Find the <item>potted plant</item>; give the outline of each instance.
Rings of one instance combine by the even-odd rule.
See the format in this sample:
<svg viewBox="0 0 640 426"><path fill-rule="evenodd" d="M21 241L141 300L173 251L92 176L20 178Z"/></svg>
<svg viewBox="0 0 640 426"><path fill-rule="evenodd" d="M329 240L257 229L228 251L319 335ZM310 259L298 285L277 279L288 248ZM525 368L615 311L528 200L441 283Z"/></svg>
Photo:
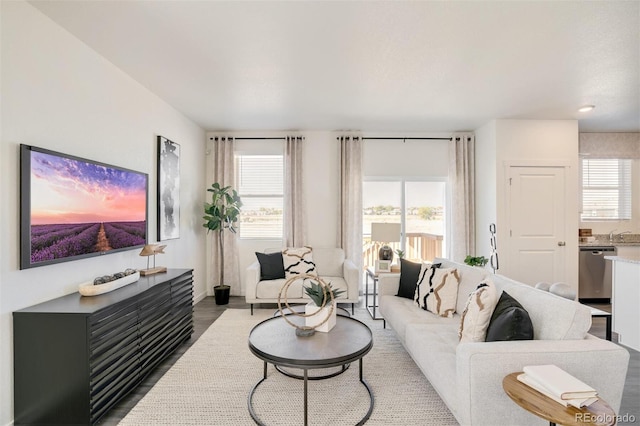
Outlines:
<svg viewBox="0 0 640 426"><path fill-rule="evenodd" d="M336 306L331 306L333 300L345 291L338 289L333 289L330 283L323 288L322 283L315 283L310 279L311 283L309 287L304 287L305 293L309 296L312 301L305 306L305 315L310 315L305 318L305 325L309 327L314 327L317 331L326 332L330 331L336 325ZM330 318L323 324L319 326L317 325L321 323L328 317Z"/></svg>
<svg viewBox="0 0 640 426"><path fill-rule="evenodd" d="M476 266L483 267L487 264L488 260L484 256L474 257L468 254L464 261L465 264L472 266Z"/></svg>
<svg viewBox="0 0 640 426"><path fill-rule="evenodd" d="M405 251L400 249L397 249L395 252L397 255L399 259L404 259L405 255Z"/></svg>
<svg viewBox="0 0 640 426"><path fill-rule="evenodd" d="M211 203L205 203L204 209L205 216L202 217L205 221L203 225L207 229L207 233L211 231L217 232L221 261L221 267L219 273L220 280L218 285L214 287L214 292L216 304L221 305L228 304L229 299L230 287L224 283L224 246L223 241L225 229L236 234L235 224L238 220L242 203L237 192L229 186L223 187L217 182L211 185L211 187L206 190L212 193L212 199Z"/></svg>

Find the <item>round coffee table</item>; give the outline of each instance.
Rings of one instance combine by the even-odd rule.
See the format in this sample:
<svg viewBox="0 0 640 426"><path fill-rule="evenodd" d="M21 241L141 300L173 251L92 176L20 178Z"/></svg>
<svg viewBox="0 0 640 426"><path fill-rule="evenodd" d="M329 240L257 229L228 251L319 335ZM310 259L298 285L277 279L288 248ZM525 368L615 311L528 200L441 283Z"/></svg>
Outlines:
<svg viewBox="0 0 640 426"><path fill-rule="evenodd" d="M526 410L550 422L552 426L559 424L569 426L589 425L596 426L610 426L616 424L616 416L614 411L604 400L600 399L588 406L578 408L571 406L566 407L516 379L523 372L515 372L506 376L503 380L503 388L507 394L513 401Z"/></svg>
<svg viewBox="0 0 640 426"><path fill-rule="evenodd" d="M321 380L339 375L347 371L351 364L345 364L341 366L329 368L325 372L312 373L308 375L308 380ZM283 311L285 315L300 314L305 314L305 305L293 305L288 308L284 306L282 313L279 309L275 311L273 315L274 317L281 316ZM276 370L285 375L292 378L303 380L304 376L292 371L288 368L277 365L275 365ZM337 315L349 317L351 316L348 310L341 307L336 307L336 311Z"/></svg>
<svg viewBox="0 0 640 426"><path fill-rule="evenodd" d="M261 322L252 329L249 336L249 348L254 355L264 361L263 376L252 388L248 397L248 407L250 414L256 423L260 425L264 424L258 417L253 408L253 396L259 385L267 379L267 366L269 364L303 370L304 424L308 425L308 400L307 395L309 375L308 370L342 366L359 360L359 381L366 389L370 398L370 405L366 415L356 424L361 425L365 423L371 415L374 404L374 398L372 390L363 378L363 357L373 348L373 338L371 330L363 323L355 319L344 316L337 316L335 326L329 333L317 332L311 337L298 337L295 333L295 329L285 322L281 315ZM289 320L303 322L305 318L289 316ZM335 376L330 374L327 378Z"/></svg>

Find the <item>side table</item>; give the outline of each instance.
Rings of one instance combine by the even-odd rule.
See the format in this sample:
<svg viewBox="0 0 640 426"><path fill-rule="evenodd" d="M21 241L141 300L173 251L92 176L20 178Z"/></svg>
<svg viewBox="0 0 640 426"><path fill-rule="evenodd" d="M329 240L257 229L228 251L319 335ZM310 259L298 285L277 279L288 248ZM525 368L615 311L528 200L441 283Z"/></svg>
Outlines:
<svg viewBox="0 0 640 426"><path fill-rule="evenodd" d="M588 406L578 408L571 406L566 407L527 385L517 380L517 376L523 372L515 372L506 376L503 380L503 389L514 402L524 409L537 416L549 421L551 426L558 424L569 426L591 425L592 426L610 426L616 424L616 414L606 401L600 399Z"/></svg>
<svg viewBox="0 0 640 426"><path fill-rule="evenodd" d="M378 281L378 275L373 267L366 267L365 293L365 306L367 310L371 316L373 320L380 320L384 318L377 316L376 311L378 306L377 301L377 295L378 291L377 287ZM369 284L370 278L373 284L373 291L371 294L369 291ZM372 301L371 305L369 302L369 298L371 295Z"/></svg>
<svg viewBox="0 0 640 426"><path fill-rule="evenodd" d="M608 312L589 306L591 310L591 317L596 318L601 317L606 319L606 330L605 334L606 340L611 341L612 339L612 313Z"/></svg>

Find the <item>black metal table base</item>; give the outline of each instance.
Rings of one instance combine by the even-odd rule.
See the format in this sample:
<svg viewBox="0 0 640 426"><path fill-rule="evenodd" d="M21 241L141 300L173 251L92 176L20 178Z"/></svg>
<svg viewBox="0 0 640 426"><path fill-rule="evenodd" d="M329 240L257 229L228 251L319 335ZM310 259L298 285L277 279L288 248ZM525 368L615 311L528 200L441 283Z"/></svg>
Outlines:
<svg viewBox="0 0 640 426"><path fill-rule="evenodd" d="M327 374L323 375L313 376L308 376L308 380L321 380L334 377L339 375L345 372L350 366L350 364L346 364L339 367L334 367L339 369L332 373ZM286 370L282 367L278 365L274 365L275 369L279 372L284 375L295 379L304 380L304 375L296 374ZM298 367L296 370L300 370Z"/></svg>
<svg viewBox="0 0 640 426"><path fill-rule="evenodd" d="M303 369L303 376L292 376L283 372L274 364L275 368L279 371L288 376L296 378L301 378L304 382L303 388L304 408L304 425L308 426L308 380L316 380L333 377L344 372L348 368L349 364L342 366L341 370L334 374L323 376L308 377L308 369ZM248 396L248 409L251 416L257 425L264 426L265 424L257 415L253 407L253 396L258 387L267 379L267 362L264 361L263 376L252 388ZM355 425L360 426L366 423L372 413L374 405L374 396L372 390L368 384L363 378L363 359L361 357L359 363L359 381L366 389L369 395L370 401L369 408L365 416Z"/></svg>

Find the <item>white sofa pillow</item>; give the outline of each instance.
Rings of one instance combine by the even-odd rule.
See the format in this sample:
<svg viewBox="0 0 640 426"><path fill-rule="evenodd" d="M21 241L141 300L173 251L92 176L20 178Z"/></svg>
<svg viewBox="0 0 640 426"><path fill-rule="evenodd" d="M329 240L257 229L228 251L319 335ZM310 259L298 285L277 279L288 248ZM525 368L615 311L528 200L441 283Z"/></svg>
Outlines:
<svg viewBox="0 0 640 426"><path fill-rule="evenodd" d="M491 280L485 280L477 286L476 290L470 294L463 312L458 333L461 342L484 342L492 314L498 301L497 291L495 286Z"/></svg>
<svg viewBox="0 0 640 426"><path fill-rule="evenodd" d="M452 317L456 310L456 305L458 290L458 286L460 282L460 278L456 268L434 268L429 265L423 265L420 275L421 279L418 283L416 290L416 301L422 309L426 310L443 317Z"/></svg>
<svg viewBox="0 0 640 426"><path fill-rule="evenodd" d="M288 248L283 251L283 261L285 272L285 278L290 278L294 276L307 274L311 275L318 276L312 254L312 248L308 246L300 248Z"/></svg>

